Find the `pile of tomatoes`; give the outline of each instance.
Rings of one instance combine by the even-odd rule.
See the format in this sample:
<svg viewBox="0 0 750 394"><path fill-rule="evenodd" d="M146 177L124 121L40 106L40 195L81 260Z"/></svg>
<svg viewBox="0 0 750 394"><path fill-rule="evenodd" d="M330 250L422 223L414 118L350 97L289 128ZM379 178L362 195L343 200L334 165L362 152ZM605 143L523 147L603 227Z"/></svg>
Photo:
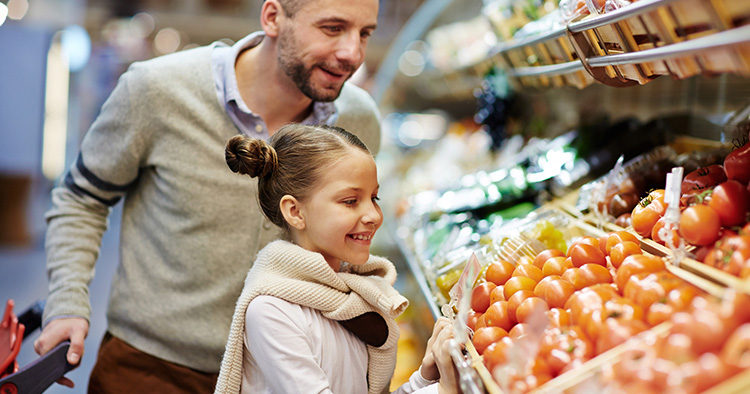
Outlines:
<svg viewBox="0 0 750 394"><path fill-rule="evenodd" d="M577 238L565 252L555 249L544 250L534 258L522 258L515 264L499 260L490 263L472 293L468 324L473 331L472 343L505 392L527 392L565 372L574 369L595 356L623 343L630 338L656 325L687 313L692 315L693 305L709 298L703 291L668 272L661 258L643 253L637 236L625 231L615 231L598 238L587 236ZM722 342L728 337L724 329L720 337Z"/></svg>
<svg viewBox="0 0 750 394"><path fill-rule="evenodd" d="M684 178L681 187L681 211L678 226L672 233L672 241L676 246L682 238L687 244L696 246L696 258L700 261L737 276L744 277L750 276L750 225L747 220L750 213L750 144L746 144L727 155L723 164L715 164L700 168L687 174ZM630 217L633 230L643 237L649 238L664 245L665 241L658 233L665 225L665 214L668 206L665 202L663 188L652 191L635 206Z"/></svg>

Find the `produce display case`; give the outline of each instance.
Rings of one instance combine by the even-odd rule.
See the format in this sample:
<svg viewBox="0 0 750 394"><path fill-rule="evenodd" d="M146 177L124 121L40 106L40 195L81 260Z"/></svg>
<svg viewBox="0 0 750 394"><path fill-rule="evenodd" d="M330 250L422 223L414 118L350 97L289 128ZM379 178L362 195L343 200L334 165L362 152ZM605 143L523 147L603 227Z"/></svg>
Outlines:
<svg viewBox="0 0 750 394"><path fill-rule="evenodd" d="M417 190L398 202L387 222L399 248L435 317L450 300L449 291L470 255L476 255L484 268L499 258L522 264L541 251L540 242L549 248L548 229L533 227L554 217L551 228L563 231L566 244L586 236L600 236L615 231L627 231L637 238L643 253L664 259L666 272L718 299L730 293L750 294L749 281L698 261L693 254L698 248L688 245L687 256L675 256L672 250L638 234L629 225L619 226L598 213L579 207L582 194L590 200L593 192L588 186L612 174L613 167L627 165L636 171L644 171L648 159L681 157L670 166L704 165L734 149L726 118L743 113L746 107L750 51L749 6L740 2L713 0L639 0L616 9L596 10L588 0L589 15L579 16L560 27L519 38L506 35L481 59L453 69L427 69L417 76L395 76L395 88L382 99L395 112L421 111L435 107L447 112L446 117L487 117L479 111L466 113L467 102L476 102L479 90L485 90L489 74L505 79L517 94L531 97L529 105L536 109L539 102L569 108L583 104L600 94L612 98L600 103L613 117L629 115L648 104L637 125L627 121L598 130L598 137L577 144L584 134L584 124L549 127L551 137L524 134L521 143L511 144L512 136L505 135L505 144L493 147L496 156L504 156L506 160L491 160L476 166L464 166L455 183ZM550 380L519 392L576 392L592 382L628 354L630 345L621 344ZM539 150L535 144L549 144L564 135L567 139L559 151L591 165L584 171L574 159L540 183L529 182L540 163L528 151ZM471 365L475 372L463 382L463 392L511 393L507 386L499 383L471 342L466 343L464 366ZM683 102L689 96L688 118L677 121L665 135L655 131L669 122L675 106L650 97L669 93L687 86L697 87L679 96ZM713 393L750 391L750 377L746 372L732 375L705 391ZM625 161L613 162L627 147L627 141L651 134L659 138L634 144L647 145L645 150L624 153ZM501 179L513 178L512 171L526 182L513 193L502 187ZM645 336L671 335L672 327L668 322L645 329ZM607 155L582 155L587 143ZM452 198L453 208L435 202L448 196ZM468 207L455 208L456 201L464 201ZM696 157L682 157L696 151L704 152ZM512 196L510 200L497 199L497 195ZM707 85L711 94L698 93ZM596 169L596 161L607 163Z"/></svg>

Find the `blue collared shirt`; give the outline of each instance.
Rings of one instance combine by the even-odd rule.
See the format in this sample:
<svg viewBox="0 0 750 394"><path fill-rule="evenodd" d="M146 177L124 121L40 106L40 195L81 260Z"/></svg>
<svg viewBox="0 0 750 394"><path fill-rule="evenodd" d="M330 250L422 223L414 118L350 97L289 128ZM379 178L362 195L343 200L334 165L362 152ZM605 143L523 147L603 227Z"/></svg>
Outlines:
<svg viewBox="0 0 750 394"><path fill-rule="evenodd" d="M227 113L240 132L253 138L268 139L270 135L265 121L251 110L243 100L239 91L234 66L238 56L243 50L257 46L265 36L263 32L255 32L242 39L230 47L221 43L215 43L212 53L212 69L216 92L219 102L223 104ZM333 125L338 117L334 102L313 102L313 110L307 118L301 122L305 124L324 124Z"/></svg>

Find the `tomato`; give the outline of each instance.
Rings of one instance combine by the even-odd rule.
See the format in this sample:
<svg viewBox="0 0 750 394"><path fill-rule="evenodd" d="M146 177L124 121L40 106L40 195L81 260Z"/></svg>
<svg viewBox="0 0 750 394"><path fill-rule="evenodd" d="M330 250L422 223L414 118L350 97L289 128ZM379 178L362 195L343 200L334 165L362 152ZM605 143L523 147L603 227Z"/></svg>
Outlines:
<svg viewBox="0 0 750 394"><path fill-rule="evenodd" d="M695 245L707 245L711 244L719 238L720 220L716 211L708 205L695 205L687 208L681 213L679 224L679 234L689 243Z"/></svg>
<svg viewBox="0 0 750 394"><path fill-rule="evenodd" d="M561 276L561 279L569 282L574 285L575 280L575 276L578 269L579 268L573 267L565 270Z"/></svg>
<svg viewBox="0 0 750 394"><path fill-rule="evenodd" d="M664 200L664 189L657 189L650 192L648 196L642 199L634 209L631 215L632 226L635 231L643 237L649 237L653 227L659 218L663 216L666 211L667 205Z"/></svg>
<svg viewBox="0 0 750 394"><path fill-rule="evenodd" d="M513 323L517 323L518 321L516 313L518 308L522 302L528 298L532 297L536 297L532 291L528 290L521 290L514 293L512 297L508 299L508 304L507 308L509 317Z"/></svg>
<svg viewBox="0 0 750 394"><path fill-rule="evenodd" d="M548 249L539 253L534 260L533 264L542 270L544 264L547 260L551 258L560 256L565 257L565 253L557 249Z"/></svg>
<svg viewBox="0 0 750 394"><path fill-rule="evenodd" d="M666 220L663 216L657 221L652 229L651 235L651 239L658 243L662 245L666 245L666 241L659 235L659 233L663 227L664 228L666 224ZM671 231L672 235L672 245L675 246L679 245L680 239L679 234L677 230L677 226L674 226Z"/></svg>
<svg viewBox="0 0 750 394"><path fill-rule="evenodd" d="M486 280L495 284L499 286L504 284L511 276L516 267L511 263L507 261L503 260L497 260L499 261L494 261L489 264L486 270L485 275Z"/></svg>
<svg viewBox="0 0 750 394"><path fill-rule="evenodd" d="M545 277L552 275L562 275L565 269L569 268L571 267L566 267L566 257L562 256L559 256L550 258L543 263L542 272ZM571 265L572 268L572 262Z"/></svg>
<svg viewBox="0 0 750 394"><path fill-rule="evenodd" d="M630 211L629 213L625 213L617 217L614 224L622 228L626 228L632 225L632 215Z"/></svg>
<svg viewBox="0 0 750 394"><path fill-rule="evenodd" d="M554 279L547 284L543 298L551 308L563 308L571 295L576 291L575 287L572 283L562 279Z"/></svg>
<svg viewBox="0 0 750 394"><path fill-rule="evenodd" d="M557 279L561 279L561 276L557 275L550 275L545 277L538 282L533 291L537 297L544 298L547 287L549 283L553 280Z"/></svg>
<svg viewBox="0 0 750 394"><path fill-rule="evenodd" d="M748 212L750 212L750 192L748 192L747 186L735 180L728 180L715 187L711 195L708 205L716 211L719 216L721 225L726 227L742 225L748 221Z"/></svg>
<svg viewBox="0 0 750 394"><path fill-rule="evenodd" d="M504 329L499 327L494 326L490 326L481 328L475 331L472 338L472 342L477 351L481 355L485 351L487 347L503 338L508 336L508 332Z"/></svg>
<svg viewBox="0 0 750 394"><path fill-rule="evenodd" d="M490 295L492 290L496 288L495 284L491 282L485 282L478 285L472 290L471 301L471 306L472 310L480 313L484 313L490 305Z"/></svg>
<svg viewBox="0 0 750 394"><path fill-rule="evenodd" d="M480 328L485 327L487 326L484 313L483 315L482 313L477 320L474 326L474 331L475 331Z"/></svg>
<svg viewBox="0 0 750 394"><path fill-rule="evenodd" d="M577 290L599 283L612 283L613 279L612 276L607 268L598 264L583 264L577 271L575 276L574 285Z"/></svg>
<svg viewBox="0 0 750 394"><path fill-rule="evenodd" d="M475 331L477 322L482 315L481 313L476 312L472 310L471 309L468 313L467 321L466 325L470 330Z"/></svg>
<svg viewBox="0 0 750 394"><path fill-rule="evenodd" d="M604 255L598 247L582 243L579 243L572 246L569 250L569 256L571 259L574 266L579 268L586 264L596 264L605 267L606 265L606 259Z"/></svg>
<svg viewBox="0 0 750 394"><path fill-rule="evenodd" d="M646 321L649 326L655 326L669 320L674 313L676 312L674 307L668 303L662 302L654 302L648 309L646 316Z"/></svg>
<svg viewBox="0 0 750 394"><path fill-rule="evenodd" d="M721 238L703 259L704 263L729 273L736 276L740 276L743 268L750 257L750 236L746 235L735 235Z"/></svg>
<svg viewBox="0 0 750 394"><path fill-rule="evenodd" d="M632 276L639 273L652 272L660 271L665 269L664 261L659 257L648 255L630 255L624 259L622 264L617 270L614 282L616 284L618 291L622 294L624 294L625 286L628 280Z"/></svg>
<svg viewBox="0 0 750 394"><path fill-rule="evenodd" d="M707 309L694 309L687 319L683 314L689 312L679 312L674 314L671 320L673 324L671 333L681 333L687 335L690 339L692 343L692 347L696 354L701 354L708 351L718 351L730 332L731 327L726 319L722 319L717 312Z"/></svg>
<svg viewBox="0 0 750 394"><path fill-rule="evenodd" d="M498 301L507 301L505 300L504 291L504 287L502 284L501 286L497 286L491 291L490 296L490 305Z"/></svg>
<svg viewBox="0 0 750 394"><path fill-rule="evenodd" d="M513 345L512 340L506 336L486 348L482 355L483 361L487 367L491 374L495 367L505 364L508 360L508 351Z"/></svg>
<svg viewBox="0 0 750 394"><path fill-rule="evenodd" d="M691 305L693 300L697 295L702 294L701 290L691 285L686 284L670 290L667 295L666 300L667 304L673 307L677 311L686 311Z"/></svg>
<svg viewBox="0 0 750 394"><path fill-rule="evenodd" d="M727 175L725 172L724 166L716 164L705 167L699 168L687 174L683 179L681 186L681 195L699 194L706 190L710 189L719 184L727 180Z"/></svg>
<svg viewBox="0 0 750 394"><path fill-rule="evenodd" d="M611 232L607 238L606 245L606 254L610 255L613 247L624 242L631 242L640 245L640 241L636 236L631 233L627 231L614 231L616 232Z"/></svg>
<svg viewBox="0 0 750 394"><path fill-rule="evenodd" d="M523 276L528 277L532 279L536 282L540 281L544 276L540 268L532 264L519 264L513 272L512 276Z"/></svg>
<svg viewBox="0 0 750 394"><path fill-rule="evenodd" d="M628 256L636 254L643 254L639 243L628 241L624 241L613 246L610 252L610 261L613 267L619 268L625 258Z"/></svg>
<svg viewBox="0 0 750 394"><path fill-rule="evenodd" d="M616 297L605 302L603 312L605 318L619 318L633 320L643 320L644 315L643 308L642 308L634 302L628 299L620 297Z"/></svg>
<svg viewBox="0 0 750 394"><path fill-rule="evenodd" d="M567 310L557 307L551 308L546 312L547 318L548 316L550 326L559 328L567 326L570 324L570 314Z"/></svg>
<svg viewBox="0 0 750 394"><path fill-rule="evenodd" d="M508 301L499 301L491 305L484 314L485 325L489 327L493 326L502 328L507 331L512 328L513 324L508 312Z"/></svg>
<svg viewBox="0 0 750 394"><path fill-rule="evenodd" d="M707 352L698 357L698 363L700 372L699 374L700 378L696 380L696 384L695 388L697 392L703 392L728 378L733 374L730 370L730 368L715 352Z"/></svg>
<svg viewBox="0 0 750 394"><path fill-rule="evenodd" d="M743 147L738 148L734 150L725 157L724 163L724 167L728 179L736 180L746 185L750 182L750 143L746 143Z"/></svg>
<svg viewBox="0 0 750 394"><path fill-rule="evenodd" d="M509 279L504 286L504 291L505 299L508 300L518 291L525 290L531 291L532 293L537 284L538 283L531 278L523 276L514 276Z"/></svg>
<svg viewBox="0 0 750 394"><path fill-rule="evenodd" d="M745 370L750 368L750 323L745 323L734 330L724 344L720 352L720 357L724 362L726 364L739 370Z"/></svg>
<svg viewBox="0 0 750 394"><path fill-rule="evenodd" d="M639 320L619 318L609 318L604 321L604 324L601 328L596 343L596 354L600 354L621 344L635 335L648 329L646 325L643 321Z"/></svg>
<svg viewBox="0 0 750 394"><path fill-rule="evenodd" d="M549 310L548 304L542 299L538 297L529 297L521 302L521 303L516 310L516 318L519 323L530 323L538 321L540 322L544 322L546 318L545 312Z"/></svg>
<svg viewBox="0 0 750 394"><path fill-rule="evenodd" d="M519 338L529 334L530 330L529 325L525 323L518 323L513 326L508 333L508 337L509 337L514 340L516 340Z"/></svg>
<svg viewBox="0 0 750 394"><path fill-rule="evenodd" d="M566 257L571 257L571 249L575 246L579 244L589 245L594 247L598 249L599 247L599 240L600 239L589 236L583 236L573 241L567 251Z"/></svg>

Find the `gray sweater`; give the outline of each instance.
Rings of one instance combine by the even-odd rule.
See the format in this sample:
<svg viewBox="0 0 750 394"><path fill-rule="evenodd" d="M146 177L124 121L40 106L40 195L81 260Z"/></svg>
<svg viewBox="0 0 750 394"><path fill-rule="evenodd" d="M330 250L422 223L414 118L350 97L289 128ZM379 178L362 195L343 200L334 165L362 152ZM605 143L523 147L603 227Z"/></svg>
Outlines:
<svg viewBox="0 0 750 394"><path fill-rule="evenodd" d="M83 141L77 162L71 167L64 180L52 193L52 207L47 214L48 227L46 241L50 293L44 315L44 321L61 316L90 317L89 286L111 206L124 199L120 246L120 262L112 284L107 317L111 333L148 354L202 371L218 372L235 304L243 287L243 281L259 250L278 236L278 229L263 217L256 201L257 180L231 172L224 161L225 142L238 132L216 97L211 72L211 47L202 47L134 64L123 75ZM380 133L377 109L369 94L347 83L335 103L339 116L336 124L360 136L374 154L379 149Z"/></svg>

